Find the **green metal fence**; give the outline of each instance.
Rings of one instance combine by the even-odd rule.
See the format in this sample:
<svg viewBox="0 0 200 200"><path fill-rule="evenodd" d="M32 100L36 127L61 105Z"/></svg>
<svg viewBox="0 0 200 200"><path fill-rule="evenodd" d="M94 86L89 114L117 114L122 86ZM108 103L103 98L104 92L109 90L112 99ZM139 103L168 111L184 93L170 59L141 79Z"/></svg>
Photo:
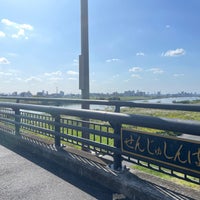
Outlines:
<svg viewBox="0 0 200 200"><path fill-rule="evenodd" d="M104 155L110 155L113 159L113 165L115 170L120 170L124 160L164 173L199 184L200 184L200 141L198 136L200 136L200 123L195 121L188 121L155 117L140 115L133 115L111 112L90 110L72 109L67 109L62 107L35 105L16 103L0 103L0 130L7 133L14 134L20 137L21 134L34 135L47 138L53 142L56 146L67 145L71 144L78 148L85 148ZM147 105L151 108L167 109L181 110L200 111L200 106L178 105L177 107L170 105L166 105L143 104L143 107L147 108ZM197 136L198 140L184 139L180 139L174 136L161 137L160 133L169 132L177 132ZM109 102L118 109L122 106L134 106L142 107L142 104L130 104L126 102ZM148 131L138 131L138 127L157 130L157 133L153 134ZM82 133L87 133L87 137Z"/></svg>

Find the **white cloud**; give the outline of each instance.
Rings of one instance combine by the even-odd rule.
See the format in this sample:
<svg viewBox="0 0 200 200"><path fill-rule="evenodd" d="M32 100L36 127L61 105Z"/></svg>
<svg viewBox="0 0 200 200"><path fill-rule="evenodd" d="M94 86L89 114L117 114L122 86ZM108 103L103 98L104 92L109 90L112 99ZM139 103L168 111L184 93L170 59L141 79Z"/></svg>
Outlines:
<svg viewBox="0 0 200 200"><path fill-rule="evenodd" d="M141 76L137 74L132 74L131 76L134 78L141 79Z"/></svg>
<svg viewBox="0 0 200 200"><path fill-rule="evenodd" d="M138 52L137 51L136 56L144 56L146 55L142 52Z"/></svg>
<svg viewBox="0 0 200 200"><path fill-rule="evenodd" d="M17 57L19 55L16 53L8 53L8 56L13 57Z"/></svg>
<svg viewBox="0 0 200 200"><path fill-rule="evenodd" d="M3 37L7 36L6 35L4 32L0 31L0 38Z"/></svg>
<svg viewBox="0 0 200 200"><path fill-rule="evenodd" d="M44 76L48 79L46 80L56 82L62 80L63 80L63 76L62 78L63 73L61 71L57 71L53 72L47 73L48 72L44 73Z"/></svg>
<svg viewBox="0 0 200 200"><path fill-rule="evenodd" d="M129 68L129 72L140 72L144 70L140 67L134 67L130 69Z"/></svg>
<svg viewBox="0 0 200 200"><path fill-rule="evenodd" d="M16 77L17 82L18 81L22 81L23 79L20 77Z"/></svg>
<svg viewBox="0 0 200 200"><path fill-rule="evenodd" d="M79 65L79 60L77 59L73 59L73 61L72 65L76 67L80 66Z"/></svg>
<svg viewBox="0 0 200 200"><path fill-rule="evenodd" d="M112 78L114 79L119 77L119 74L116 74L115 76L114 74Z"/></svg>
<svg viewBox="0 0 200 200"><path fill-rule="evenodd" d="M19 25L21 29L28 30L32 31L33 30L33 26L32 26L28 24L21 24Z"/></svg>
<svg viewBox="0 0 200 200"><path fill-rule="evenodd" d="M61 77L50 77L49 80L52 81L59 81L64 79Z"/></svg>
<svg viewBox="0 0 200 200"><path fill-rule="evenodd" d="M78 78L74 78L70 77L70 78L67 79L69 80L76 81L77 79Z"/></svg>
<svg viewBox="0 0 200 200"><path fill-rule="evenodd" d="M0 75L1 79L5 79L7 81L16 80L17 77L20 76L20 72L19 71L14 69L9 69L7 66L6 68L2 68L0 72Z"/></svg>
<svg viewBox="0 0 200 200"><path fill-rule="evenodd" d="M106 62L108 63L113 62L117 62L121 60L117 58L113 58L111 59L107 59Z"/></svg>
<svg viewBox="0 0 200 200"><path fill-rule="evenodd" d="M68 73L66 74L71 75L78 75L79 73L75 71L70 70L66 72Z"/></svg>
<svg viewBox="0 0 200 200"><path fill-rule="evenodd" d="M33 26L32 26L28 24L21 24L11 21L7 19L2 19L1 22L2 23L7 26L9 26L13 27L17 29L29 30L32 31L33 30Z"/></svg>
<svg viewBox="0 0 200 200"><path fill-rule="evenodd" d="M6 25L7 26L14 26L15 23L10 21L11 20L6 19L2 19L1 22L2 23Z"/></svg>
<svg viewBox="0 0 200 200"><path fill-rule="evenodd" d="M41 78L34 76L32 76L30 77L26 79L25 78L25 82L41 82L43 80Z"/></svg>
<svg viewBox="0 0 200 200"><path fill-rule="evenodd" d="M12 36L10 37L15 38L24 37L25 35L25 33L24 29L19 29L18 33L16 34L12 34ZM26 38L27 37L25 37L25 38Z"/></svg>
<svg viewBox="0 0 200 200"><path fill-rule="evenodd" d="M163 74L164 72L162 69L158 68L152 68L147 71L149 71L153 73L154 74Z"/></svg>
<svg viewBox="0 0 200 200"><path fill-rule="evenodd" d="M162 56L168 57L181 56L185 54L186 53L184 49L182 48L178 48L174 50L168 50L167 52L163 53L162 52Z"/></svg>
<svg viewBox="0 0 200 200"><path fill-rule="evenodd" d="M0 72L0 76L12 76L13 74L9 72Z"/></svg>
<svg viewBox="0 0 200 200"><path fill-rule="evenodd" d="M184 74L173 74L174 77L180 77L184 76Z"/></svg>
<svg viewBox="0 0 200 200"><path fill-rule="evenodd" d="M15 33L12 34L11 37L16 39L21 38L28 39L27 32L28 31L33 31L34 27L29 24L21 24L11 21L7 19L3 19L2 18L1 23L8 27L9 27L13 29Z"/></svg>
<svg viewBox="0 0 200 200"><path fill-rule="evenodd" d="M45 73L43 74L48 77L57 76L62 76L62 72L60 71L55 71L57 72Z"/></svg>
<svg viewBox="0 0 200 200"><path fill-rule="evenodd" d="M0 57L0 64L10 64L10 62L4 57Z"/></svg>

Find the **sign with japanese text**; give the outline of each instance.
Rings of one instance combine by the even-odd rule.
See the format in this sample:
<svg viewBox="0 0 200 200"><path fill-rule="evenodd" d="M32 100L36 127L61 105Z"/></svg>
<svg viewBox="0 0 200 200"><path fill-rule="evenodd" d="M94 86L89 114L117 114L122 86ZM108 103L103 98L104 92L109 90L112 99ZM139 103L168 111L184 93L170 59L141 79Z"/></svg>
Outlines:
<svg viewBox="0 0 200 200"><path fill-rule="evenodd" d="M200 141L193 141L175 137L166 136L158 135L160 134L145 133L137 131L122 129L121 136L121 144L122 152L131 157L143 160L144 161L156 164L156 165L161 166L181 172L197 177L200 177Z"/></svg>

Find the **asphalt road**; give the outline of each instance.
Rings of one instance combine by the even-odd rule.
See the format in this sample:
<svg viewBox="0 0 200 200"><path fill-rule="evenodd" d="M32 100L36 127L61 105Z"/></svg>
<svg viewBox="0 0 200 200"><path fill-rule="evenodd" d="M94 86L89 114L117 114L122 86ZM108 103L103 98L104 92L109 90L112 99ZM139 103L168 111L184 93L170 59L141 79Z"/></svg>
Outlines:
<svg viewBox="0 0 200 200"><path fill-rule="evenodd" d="M80 199L88 200L92 200L96 199L103 200L111 200L115 199L115 195L112 192L105 188L82 178L76 176L76 175L69 172L57 165L53 163L49 163L41 158L25 152L19 149L13 149L11 150L4 146L0 145L0 200L65 200L82 200Z"/></svg>

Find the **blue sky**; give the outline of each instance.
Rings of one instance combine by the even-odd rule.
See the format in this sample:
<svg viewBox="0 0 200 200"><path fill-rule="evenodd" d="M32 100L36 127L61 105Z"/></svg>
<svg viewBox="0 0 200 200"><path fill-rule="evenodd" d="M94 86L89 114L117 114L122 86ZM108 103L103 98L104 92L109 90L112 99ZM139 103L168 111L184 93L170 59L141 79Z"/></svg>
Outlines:
<svg viewBox="0 0 200 200"><path fill-rule="evenodd" d="M90 54L90 92L112 92L116 91L121 92L128 90L141 90L147 92L154 92L171 93L184 91L189 92L196 92L200 93L200 68L199 64L200 50L200 28L199 24L200 18L200 0L150 0L88 0L89 4L89 32ZM67 93L80 93L78 81L79 72L78 61L78 57L80 53L80 0L16 0L0 0L0 93L29 91L33 93L44 90L51 93L56 92L56 88Z"/></svg>

